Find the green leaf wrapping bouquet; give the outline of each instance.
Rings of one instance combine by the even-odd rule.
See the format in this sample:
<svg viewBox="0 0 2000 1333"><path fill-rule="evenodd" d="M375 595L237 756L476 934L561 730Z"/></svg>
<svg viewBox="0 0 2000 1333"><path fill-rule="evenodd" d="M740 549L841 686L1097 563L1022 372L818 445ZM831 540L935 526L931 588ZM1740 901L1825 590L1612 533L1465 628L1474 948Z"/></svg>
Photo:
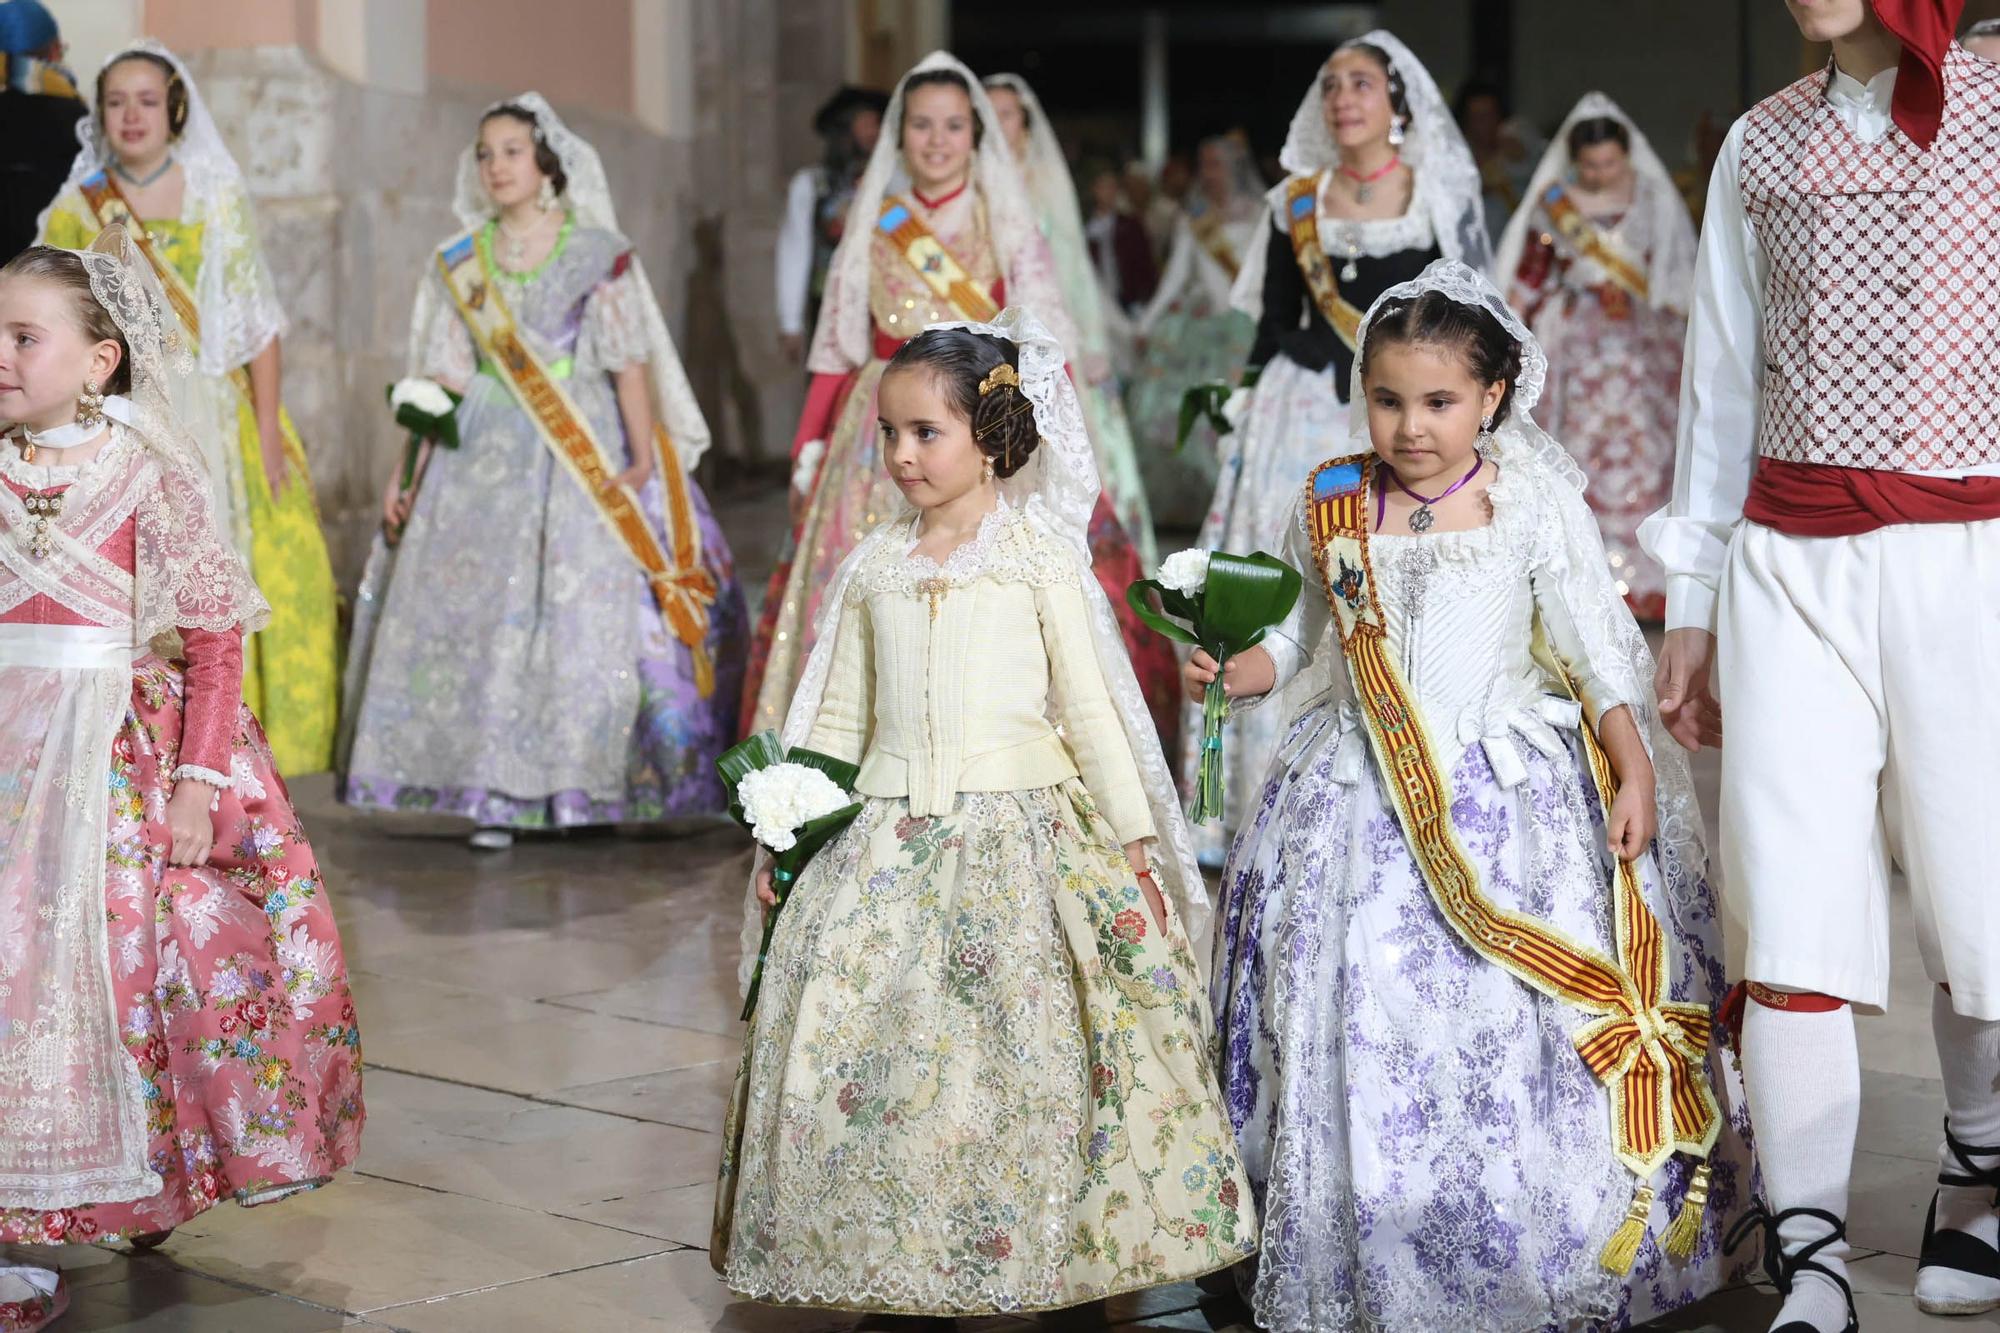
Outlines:
<svg viewBox="0 0 2000 1333"><path fill-rule="evenodd" d="M1174 642L1201 648L1218 663L1218 675L1205 690L1203 740L1195 790L1187 815L1197 824L1223 815L1225 794L1222 729L1229 712L1220 669L1232 656L1258 644L1269 629L1284 621L1294 608L1304 583L1298 570L1263 551L1245 557L1190 548L1168 557L1155 578L1135 581L1127 590L1127 602L1146 624Z"/></svg>

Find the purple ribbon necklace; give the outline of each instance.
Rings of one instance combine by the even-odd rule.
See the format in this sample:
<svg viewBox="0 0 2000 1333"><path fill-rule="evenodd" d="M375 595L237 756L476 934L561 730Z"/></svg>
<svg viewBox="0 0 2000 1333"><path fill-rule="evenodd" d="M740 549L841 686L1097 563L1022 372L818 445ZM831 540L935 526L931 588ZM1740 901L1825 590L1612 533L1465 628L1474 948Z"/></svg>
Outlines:
<svg viewBox="0 0 2000 1333"><path fill-rule="evenodd" d="M1412 532L1420 534L1430 531L1436 521L1432 507L1453 495L1477 476L1483 464L1483 459L1476 456L1471 470L1437 497L1426 497L1409 488L1395 471L1384 462L1383 467L1397 488L1419 502L1419 507L1410 514L1408 524ZM1378 487L1376 530L1381 531L1386 515L1386 489Z"/></svg>

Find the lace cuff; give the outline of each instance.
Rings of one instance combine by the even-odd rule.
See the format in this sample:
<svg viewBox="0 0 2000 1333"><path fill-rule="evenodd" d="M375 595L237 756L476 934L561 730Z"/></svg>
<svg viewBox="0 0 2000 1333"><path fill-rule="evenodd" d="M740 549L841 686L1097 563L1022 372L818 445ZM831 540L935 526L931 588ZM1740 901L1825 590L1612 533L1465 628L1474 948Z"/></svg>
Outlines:
<svg viewBox="0 0 2000 1333"><path fill-rule="evenodd" d="M234 782L232 777L208 768L192 764L182 764L174 770L171 776L173 781L177 782L187 780L199 781L216 788L220 791L233 790Z"/></svg>

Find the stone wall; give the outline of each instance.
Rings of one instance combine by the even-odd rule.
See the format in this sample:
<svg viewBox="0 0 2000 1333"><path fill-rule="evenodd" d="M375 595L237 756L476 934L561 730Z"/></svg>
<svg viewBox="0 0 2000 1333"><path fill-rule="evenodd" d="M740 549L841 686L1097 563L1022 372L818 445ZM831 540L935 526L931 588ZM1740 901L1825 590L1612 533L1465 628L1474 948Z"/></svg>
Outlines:
<svg viewBox="0 0 2000 1333"><path fill-rule="evenodd" d="M352 589L375 527L380 490L404 447L383 403L383 386L404 373L412 294L435 246L457 228L450 206L456 162L486 104L520 89L432 86L421 95L398 93L345 80L296 45L188 52L189 65L251 184L267 255L293 326L284 344L286 400L306 441L338 580ZM622 224L644 259L717 441L706 469L783 457L802 395L800 371L777 360L770 257L787 175L811 158L810 109L843 75L842 0L746 0L691 6L683 35L692 46L696 114L692 134L671 138L650 132L633 119L557 109L603 156Z"/></svg>

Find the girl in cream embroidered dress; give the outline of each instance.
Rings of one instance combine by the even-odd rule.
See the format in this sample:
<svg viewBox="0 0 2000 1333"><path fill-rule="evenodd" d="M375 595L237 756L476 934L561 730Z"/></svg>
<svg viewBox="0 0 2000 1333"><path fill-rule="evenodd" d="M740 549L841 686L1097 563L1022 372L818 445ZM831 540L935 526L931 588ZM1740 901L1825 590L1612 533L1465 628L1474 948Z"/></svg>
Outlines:
<svg viewBox="0 0 2000 1333"><path fill-rule="evenodd" d="M1731 1278L1719 1232L1750 1198L1751 1170L1740 1098L1726 1097L1719 1051L1706 1064L1726 1113L1698 1247L1685 1262L1647 1241L1629 1277L1605 1271L1599 1253L1633 1200L1634 1177L1613 1155L1607 1092L1571 1044L1586 1015L1537 991L1469 950L1436 906L1377 768L1311 543L1303 479L1284 532L1283 557L1307 575L1297 610L1265 641L1279 684L1301 678L1307 690L1225 871L1211 992L1219 1023L1224 1091L1267 1228L1250 1296L1259 1327L1285 1333L1414 1328L1486 1333L1625 1328L1701 1298ZM1448 783L1452 824L1488 899L1611 953L1609 822L1590 777L1578 727L1624 706L1647 734L1653 671L1636 626L1613 585L1572 465L1526 416L1544 373L1534 351L1494 448L1488 525L1425 535L1374 532L1368 546L1390 657L1408 683ZM1636 862L1644 899L1664 928L1669 985L1674 999L1711 1006L1725 993L1721 932L1684 759L1661 730L1656 741L1658 839ZM1462 267L1441 263L1385 296L1377 309L1436 284L1455 300L1505 310L1496 293ZM1678 1157L1657 1176L1656 1237L1686 1195L1691 1164ZM1576 682L1581 705L1566 697L1531 652L1538 633Z"/></svg>
<svg viewBox="0 0 2000 1333"><path fill-rule="evenodd" d="M832 593L828 628L787 733L795 742L861 763L862 814L798 879L778 922L729 1115L712 1258L732 1287L759 1300L945 1316L1063 1306L1223 1268L1254 1250L1254 1222L1209 1063L1209 1019L1189 934L1206 915L1162 757L1083 547L1084 506L1061 538L1037 497L1018 507L1001 498L970 539L940 564L916 552L920 519L888 522L857 550ZM1172 910L1156 914L1123 851L1142 844ZM1041 383L1061 377L1060 353L1048 342ZM1067 378L1059 390L1081 424ZM1070 438L1088 466L1081 429Z"/></svg>

